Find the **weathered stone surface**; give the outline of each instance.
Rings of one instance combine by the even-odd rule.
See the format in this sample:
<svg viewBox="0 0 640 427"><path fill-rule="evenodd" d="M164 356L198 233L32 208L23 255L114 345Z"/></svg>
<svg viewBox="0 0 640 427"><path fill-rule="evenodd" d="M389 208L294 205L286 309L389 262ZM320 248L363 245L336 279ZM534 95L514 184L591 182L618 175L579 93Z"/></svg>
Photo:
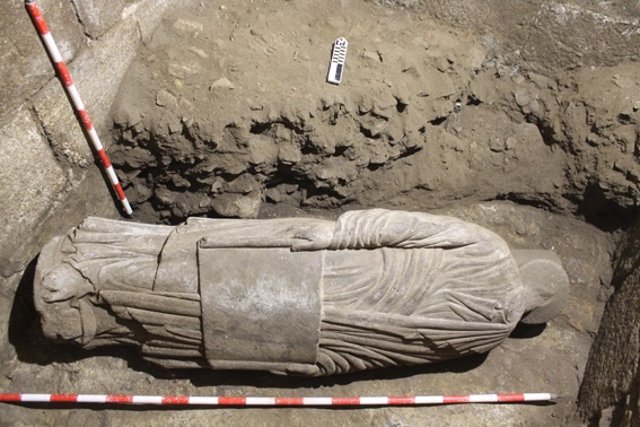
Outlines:
<svg viewBox="0 0 640 427"><path fill-rule="evenodd" d="M121 18L122 10L128 2L124 0L111 0L108 2L97 0L70 0L76 10L80 21L86 34L92 38L97 38L101 36L118 22Z"/></svg>
<svg viewBox="0 0 640 427"><path fill-rule="evenodd" d="M2 65L0 69L0 95L2 99L0 106L0 117L20 105L25 98L33 94L48 80L54 76L54 72L43 47L24 7L24 2L11 0L0 2L0 61ZM42 0L38 2L65 61L69 61L73 59L79 49L83 46L85 38L69 1L49 0Z"/></svg>
<svg viewBox="0 0 640 427"><path fill-rule="evenodd" d="M84 174L70 177L71 185L66 187L63 194L58 195L61 203L49 206L51 213L33 229L28 233L28 240L21 245L15 245L13 241L9 241L11 247L3 249L12 255L5 259L0 274L6 276L20 272L38 254L43 244L54 236L64 232L86 217L92 215L98 215L110 218L115 218L121 216L109 191L104 179L97 168L91 168Z"/></svg>
<svg viewBox="0 0 640 427"><path fill-rule="evenodd" d="M224 395L303 396L404 395L431 393L452 393L533 390L547 390L571 396L576 395L594 329L600 316L602 303L597 298L601 280L607 283L611 264L605 260L611 247L609 235L582 222L507 202L496 202L450 210L446 213L480 224L499 233L514 248L527 243L553 250L561 257L571 280L572 295L565 313L550 323L541 334L533 338L510 338L486 357L434 365L433 369L418 368L395 370L383 375L373 373L353 374L329 385L325 379L296 379L251 372L195 371L177 371L175 376L166 377L128 352L110 352L88 353L69 346L56 346L42 336L39 319L28 310L20 322L13 322L13 331L18 330L0 363L0 388L6 390L45 390L51 388L109 393L124 387L126 392L142 394L220 394ZM304 425L311 427L333 425L387 427L391 426L512 425L520 426L579 425L572 417L574 399L566 398L553 405L458 405L434 407L379 408L338 411L310 408L303 411L295 408L264 409L260 408L180 411L98 411L91 409L63 409L48 411L13 405L4 405L0 413L0 421L10 425L18 420L30 425L103 425L107 426L134 425L153 426L167 422L167 416L179 424ZM323 215L335 218L339 212L326 210Z"/></svg>
<svg viewBox="0 0 640 427"><path fill-rule="evenodd" d="M360 377L367 381L356 381L318 390L318 382L308 382L303 389L299 382L286 382L279 378L216 374L207 376L186 374L178 379L153 379L143 366L107 356L89 357L69 363L68 352L47 346L38 346L37 328L23 329L24 344L2 350L0 389L11 390L57 389L109 392L127 385L129 391L143 393L202 393L205 385L207 393L327 395L385 394L409 394L426 390L442 392L458 392L472 388L480 390L518 390L524 385L543 390L553 388L568 396L576 396L573 384L580 379L592 334L600 317L600 303L592 295L599 287L602 256L607 254L605 246L585 245L594 236L604 239L606 234L582 224L571 227L561 220L555 228L545 214L538 217L518 215L518 225L510 224L514 217L510 211L500 226L511 230L511 236L518 242L524 233L533 233L548 246L564 250L563 260L570 274L574 291L570 314L551 325L537 340L510 339L506 346L490 356L486 362L474 369L459 372L460 364L448 368L457 371L432 374L421 372L408 378L402 372L388 378ZM497 59L509 59L521 53L528 59L545 56L541 70L555 63L554 56L567 63L583 56L572 51L576 41L587 47L585 63L593 63L594 55L609 61L616 58L629 58L628 51L636 47L637 27L608 21L622 48L611 48L610 40L600 36L603 31L574 31L575 39L554 36L559 32L572 33L571 22L581 21L589 9L600 14L604 7L633 23L636 5L630 1L600 2L592 0L540 2L496 3L481 0L462 3L441 1L449 10L479 7L471 12L474 17L488 17L517 46L512 49L498 50ZM206 410L176 412L169 415L175 424L255 424L256 420L267 425L297 424L318 425L467 425L507 423L517 425L567 425L564 415L571 404L560 403L552 406L507 406L479 405L432 408L398 408L340 411L284 409L269 411L259 409L210 411ZM22 423L36 425L154 425L166 423L167 413L163 411L143 412L131 411L119 412L82 409L47 411L35 411L31 408L4 405L0 413L0 424ZM552 5L558 18L568 19L563 25L543 14L541 26L536 13L508 13L510 6L517 10L536 3ZM538 26L543 34L550 23L552 49L541 48L535 38L514 36L518 29ZM76 196L82 206L91 204L101 183L98 179L93 187ZM484 28L484 44L494 46L496 30L478 25L464 25L472 31ZM614 172L633 177L632 163L618 162ZM5 97L1 106L17 105L22 101ZM8 296L15 284L0 282L0 290L7 288ZM629 133L614 134L615 140L629 140ZM486 215L491 221L501 212L491 209ZM55 216L72 215L79 211L70 208ZM0 305L0 312L9 314L7 300ZM20 0L4 2L22 8ZM601 43L589 43L588 35L598 39ZM264 102L260 100L252 103L261 110ZM532 353L545 355L537 360L530 357ZM34 45L47 60L35 38ZM411 4L416 2L398 0L393 3ZM2 37L0 44L9 43L9 39ZM576 165L592 170L580 161ZM61 219L58 232L65 229ZM519 94L520 104L527 99ZM146 22L140 21L144 33ZM535 18L522 21L522 16ZM67 2L55 1L63 7ZM41 360L60 362L47 364ZM58 38L57 26L53 34ZM2 316L2 324L9 325ZM26 32L33 29L27 24ZM42 0L43 4L55 2ZM564 50L569 40L569 50Z"/></svg>
<svg viewBox="0 0 640 427"><path fill-rule="evenodd" d="M640 222L631 230L623 247L613 280L616 290L607 303L600 327L592 348L579 396L580 411L584 418L598 417L600 412L610 406L628 407L629 412L637 412L637 402L626 402L629 396L637 398L637 393L633 390L638 388L640 355Z"/></svg>
<svg viewBox="0 0 640 427"><path fill-rule="evenodd" d="M0 203L0 274L6 276L9 272L9 262L22 247L30 242L33 235L37 233L39 224L47 215L67 182L66 174L54 157L46 141L39 133L29 111L25 108L21 108L15 113L12 121L0 129L0 183L0 199L4 202Z"/></svg>
<svg viewBox="0 0 640 427"><path fill-rule="evenodd" d="M158 21L162 13L173 0L143 0L126 7L122 13L123 21L100 39L94 42L91 49L83 51L69 67L77 87L98 132L102 135L106 134L106 121L121 80L135 53L142 37L146 37ZM37 96L34 101L36 111L50 137L56 154L76 165L87 166L92 160L92 154L62 89L56 80L52 80ZM103 138L103 144L109 145L109 138Z"/></svg>
<svg viewBox="0 0 640 427"><path fill-rule="evenodd" d="M549 250L510 250L503 239L483 227L451 217L395 210L372 209L346 212L335 221L307 218L289 218L265 220L234 220L194 218L177 227L88 218L64 236L49 240L40 254L34 280L34 299L46 337L76 343L86 348L117 344L138 347L144 359L166 368L199 368L264 370L285 374L319 376L349 373L372 369L426 364L489 352L506 339L519 322L542 325L559 315L567 302L569 281L558 257ZM136 328L124 326L134 320Z"/></svg>
<svg viewBox="0 0 640 427"><path fill-rule="evenodd" d="M2 185L1 192L6 202L0 210L4 232L0 247L1 262L0 274L8 275L20 270L37 252L43 241L71 226L62 219L78 216L72 223L76 223L90 212L109 216L113 202L105 184L100 177L90 179L94 188L89 189L81 185L68 193L61 193L67 180L74 185L86 178L84 173L66 176L51 152L51 148L39 133L42 125L58 158L73 164L85 165L92 161L91 153L58 80L53 78L53 70L25 10L22 2L5 2L0 7L3 25L0 29L0 44L3 48L3 66L0 70L0 93L5 101L0 107ZM120 79L141 38L149 35L163 11L171 4L171 0L143 0L135 3L127 2L128 7L118 11L118 18L124 22L103 40L96 41L76 59L76 54L85 37L70 2L44 0L39 3L65 60L77 59L70 63L70 69L93 118L99 125L104 122ZM49 78L49 83L33 98L38 118L32 118L27 107L8 113L15 105L33 94ZM56 209L69 209L54 222L48 214ZM81 199L62 204L67 196ZM105 3L101 7L106 10L113 5ZM101 188L99 195L94 194L96 186ZM90 176L98 171L91 170Z"/></svg>
<svg viewBox="0 0 640 427"><path fill-rule="evenodd" d="M6 278L0 275L0 322L4 325L9 325L12 304L16 298L15 291L19 283L21 276L19 273L10 277ZM8 355L12 353L8 345L9 338L8 336L9 332L8 328L0 328L0 353L4 358ZM3 360L0 358L0 368L1 370Z"/></svg>

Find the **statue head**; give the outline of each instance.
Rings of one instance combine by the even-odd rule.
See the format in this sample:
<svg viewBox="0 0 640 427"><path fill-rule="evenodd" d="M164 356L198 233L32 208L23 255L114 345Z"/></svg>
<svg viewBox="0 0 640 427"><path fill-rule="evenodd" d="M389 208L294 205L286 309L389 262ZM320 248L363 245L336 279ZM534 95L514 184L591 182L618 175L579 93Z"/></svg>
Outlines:
<svg viewBox="0 0 640 427"><path fill-rule="evenodd" d="M519 272L526 291L525 312L520 322L527 324L540 324L545 323L561 313L568 297L569 280L562 266L559 258L553 252L546 250L514 250L513 255L518 265Z"/></svg>
<svg viewBox="0 0 640 427"><path fill-rule="evenodd" d="M53 339L68 341L74 341L80 344L86 343L95 333L95 321L91 320L92 314L85 297L95 292L92 284L71 265L59 260L59 247L61 242L57 239L53 239L42 251L39 259L34 286L35 305L40 315L44 334Z"/></svg>
<svg viewBox="0 0 640 427"><path fill-rule="evenodd" d="M67 263L62 263L50 270L45 272L42 278L42 298L44 302L51 303L65 301L73 299L78 299L94 291L93 287L77 270Z"/></svg>

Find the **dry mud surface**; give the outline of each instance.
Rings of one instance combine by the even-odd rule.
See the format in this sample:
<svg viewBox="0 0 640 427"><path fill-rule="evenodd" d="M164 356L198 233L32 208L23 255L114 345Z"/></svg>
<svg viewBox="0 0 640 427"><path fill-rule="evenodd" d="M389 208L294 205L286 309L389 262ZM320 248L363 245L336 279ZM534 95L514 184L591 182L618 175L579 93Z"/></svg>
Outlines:
<svg viewBox="0 0 640 427"><path fill-rule="evenodd" d="M640 149L638 145L640 84L636 77L640 68L635 62L614 67L588 68L545 76L507 65L488 55L486 49L472 34L436 24L420 11L380 7L367 2L353 2L347 7L340 2L282 1L259 2L239 1L226 4L193 2L165 18L151 40L143 47L123 82L113 114L119 150L113 150L113 160L123 174L129 196L138 208L140 220L175 222L192 215L256 218L270 204L323 208L414 205L418 209L432 209L465 200L509 199L559 211L583 214L596 223L613 219L640 203ZM325 82L332 41L340 35L351 41L343 84L336 87Z"/></svg>
<svg viewBox="0 0 640 427"><path fill-rule="evenodd" d="M35 425L358 425L391 426L436 425L577 425L574 405L589 351L609 291L615 242L610 230L623 225L640 203L640 84L638 63L557 71L545 76L539 68L506 62L475 33L439 24L424 10L382 6L370 1L239 0L231 2L186 2L166 15L153 36L145 41L120 88L112 113L114 125L111 153L139 221L176 223L189 216L235 217L316 216L334 218L346 209L378 207L441 212L479 223L497 232L514 247L551 249L558 253L572 281L571 296L566 312L540 331L520 330L487 356L420 368L373 372L322 379L291 379L263 373L190 371L169 373L157 370L126 350L84 352L45 341L32 305L28 273L20 286L11 312L10 342L0 363L0 388L9 390L102 393L328 396L550 391L564 396L554 405L476 405L441 407L340 410L317 409L99 410L95 407L50 410L4 405L0 413L0 424ZM343 84L336 87L325 82L332 41L341 35L350 41Z"/></svg>

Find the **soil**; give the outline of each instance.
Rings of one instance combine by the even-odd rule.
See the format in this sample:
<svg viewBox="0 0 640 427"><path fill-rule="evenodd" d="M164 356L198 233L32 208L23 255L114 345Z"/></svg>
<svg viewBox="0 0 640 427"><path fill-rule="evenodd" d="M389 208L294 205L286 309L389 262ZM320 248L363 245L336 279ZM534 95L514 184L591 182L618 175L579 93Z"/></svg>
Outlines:
<svg viewBox="0 0 640 427"><path fill-rule="evenodd" d="M434 425L577 425L575 403L591 343L609 293L617 229L626 226L640 203L640 65L632 62L600 67L545 68L508 61L476 31L450 26L414 1L237 0L232 2L186 2L166 15L152 37L145 41L122 83L112 110L114 140L109 152L134 207L136 221L175 224L190 216L255 218L259 217L314 216L334 218L347 209L381 207L447 213L485 226L501 235L512 247L553 249L560 257L571 281L571 297L565 312L542 329L521 329L487 356L419 368L364 373L323 379L294 379L259 373L192 371L167 373L144 363L136 354L120 349L86 352L45 341L31 302L29 274L25 275L13 306L9 345L0 366L0 389L32 391L51 390L93 393L279 395L383 395L547 391L563 396L553 405L484 405L344 410L306 409L130 410L67 407L54 411L5 405L0 412L0 423L91 425L359 425L389 426ZM341 35L350 41L343 83L336 87L325 82L333 41Z"/></svg>
<svg viewBox="0 0 640 427"><path fill-rule="evenodd" d="M472 34L435 23L422 11L377 6L363 1L345 7L339 2L261 2L239 1L228 5L194 2L169 15L142 50L124 80L113 113L117 146L111 157L129 186L127 192L141 220L176 223L191 215L251 218L274 205L321 208L413 205L417 209L432 209L466 201L508 199L561 212L582 214L598 225L616 224L640 203L640 148L638 140L640 113L640 83L635 77L640 70L636 63L555 73L549 77L504 64L492 57ZM325 82L332 41L344 35L350 42L343 83L336 87Z"/></svg>

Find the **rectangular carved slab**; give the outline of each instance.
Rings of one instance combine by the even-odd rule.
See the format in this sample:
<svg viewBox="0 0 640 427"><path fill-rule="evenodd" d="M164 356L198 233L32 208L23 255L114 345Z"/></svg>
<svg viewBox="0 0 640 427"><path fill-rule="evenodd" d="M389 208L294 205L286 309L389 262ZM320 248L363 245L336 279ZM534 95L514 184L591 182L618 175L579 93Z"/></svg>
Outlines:
<svg viewBox="0 0 640 427"><path fill-rule="evenodd" d="M209 363L215 369L254 369L281 370L292 364L314 364L317 356L321 310L320 291L323 260L323 252L291 252L289 248L276 247L258 248L214 248L201 246L198 250L199 284L202 304L202 316L205 353Z"/></svg>

